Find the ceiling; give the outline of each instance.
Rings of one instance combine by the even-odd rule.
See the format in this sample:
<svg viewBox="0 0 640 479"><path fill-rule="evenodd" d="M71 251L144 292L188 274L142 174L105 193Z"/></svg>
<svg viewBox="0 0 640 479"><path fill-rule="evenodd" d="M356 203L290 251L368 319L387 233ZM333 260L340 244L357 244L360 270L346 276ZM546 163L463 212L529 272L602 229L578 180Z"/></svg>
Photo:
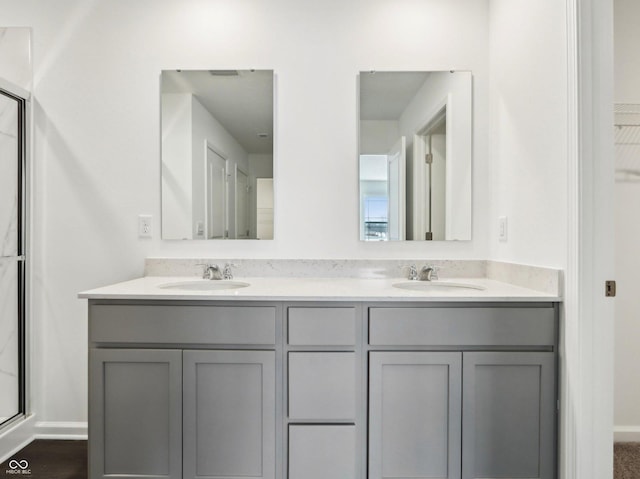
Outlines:
<svg viewBox="0 0 640 479"><path fill-rule="evenodd" d="M192 93L200 102L240 144L248 154L273 154L273 70L165 70L162 74L161 93Z"/></svg>
<svg viewBox="0 0 640 479"><path fill-rule="evenodd" d="M397 120L429 76L429 72L360 72L360 120Z"/></svg>

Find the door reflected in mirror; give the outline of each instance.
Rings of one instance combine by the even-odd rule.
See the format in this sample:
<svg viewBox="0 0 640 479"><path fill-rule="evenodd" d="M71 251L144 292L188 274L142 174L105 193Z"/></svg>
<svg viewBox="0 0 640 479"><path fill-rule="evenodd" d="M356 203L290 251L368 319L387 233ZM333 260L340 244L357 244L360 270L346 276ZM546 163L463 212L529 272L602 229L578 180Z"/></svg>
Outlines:
<svg viewBox="0 0 640 479"><path fill-rule="evenodd" d="M434 240L471 240L472 76L470 72L361 72L359 84L360 95L359 152L360 239L366 241Z"/></svg>
<svg viewBox="0 0 640 479"><path fill-rule="evenodd" d="M162 239L273 239L274 206L273 201L273 115L274 75L272 70L166 70L161 72L161 161ZM270 192L264 195L265 183Z"/></svg>

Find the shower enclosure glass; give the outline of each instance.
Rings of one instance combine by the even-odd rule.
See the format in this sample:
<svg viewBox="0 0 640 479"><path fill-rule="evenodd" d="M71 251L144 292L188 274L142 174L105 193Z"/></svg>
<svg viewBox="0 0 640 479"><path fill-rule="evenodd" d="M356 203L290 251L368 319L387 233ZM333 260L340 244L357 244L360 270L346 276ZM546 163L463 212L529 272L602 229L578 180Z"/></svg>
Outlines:
<svg viewBox="0 0 640 479"><path fill-rule="evenodd" d="M25 368L24 336L25 332L25 216L25 100L5 89L0 85L0 427L15 417L25 412L24 384Z"/></svg>

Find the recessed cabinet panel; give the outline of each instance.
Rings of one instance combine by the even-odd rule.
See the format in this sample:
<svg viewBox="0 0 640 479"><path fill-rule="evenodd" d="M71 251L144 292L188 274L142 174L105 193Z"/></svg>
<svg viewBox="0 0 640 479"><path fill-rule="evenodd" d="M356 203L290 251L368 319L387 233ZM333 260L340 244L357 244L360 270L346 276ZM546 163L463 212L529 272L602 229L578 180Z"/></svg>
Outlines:
<svg viewBox="0 0 640 479"><path fill-rule="evenodd" d="M184 458L184 478L225 478L239 476L266 479L274 479L275 472L275 351L184 351Z"/></svg>
<svg viewBox="0 0 640 479"><path fill-rule="evenodd" d="M181 452L182 436L181 351L169 350L92 350L90 354L91 382L90 410L91 426L89 431L91 446L90 453L91 477L96 479L109 477L128 478L142 475L148 478L179 478L181 474Z"/></svg>
<svg viewBox="0 0 640 479"><path fill-rule="evenodd" d="M289 479L356 479L356 435L355 426L351 425L291 425L289 429Z"/></svg>
<svg viewBox="0 0 640 479"><path fill-rule="evenodd" d="M460 475L461 374L462 357L460 353L398 352L375 352L370 354L369 417L369 479L396 478L437 478L458 479Z"/></svg>
<svg viewBox="0 0 640 479"><path fill-rule="evenodd" d="M341 307L322 308L290 307L288 311L288 342L292 345L302 345L343 346L351 346L355 344L355 308Z"/></svg>
<svg viewBox="0 0 640 479"><path fill-rule="evenodd" d="M555 344L555 311L552 307L518 308L380 308L371 307L369 311L369 342L373 345L420 346L517 346L551 346Z"/></svg>
<svg viewBox="0 0 640 479"><path fill-rule="evenodd" d="M484 352L480 353L464 353L463 448L463 479L512 477L550 479L554 477L554 402L553 353L523 353Z"/></svg>
<svg viewBox="0 0 640 479"><path fill-rule="evenodd" d="M297 352L289 354L289 402L288 409L290 419L297 419L354 420L356 415L356 371L355 353L349 352L322 352L316 353Z"/></svg>
<svg viewBox="0 0 640 479"><path fill-rule="evenodd" d="M249 345L275 345L275 336L276 308L259 306L213 306L139 305L104 305L100 304L91 306L90 319L90 340L99 343L151 343L174 344L226 344Z"/></svg>

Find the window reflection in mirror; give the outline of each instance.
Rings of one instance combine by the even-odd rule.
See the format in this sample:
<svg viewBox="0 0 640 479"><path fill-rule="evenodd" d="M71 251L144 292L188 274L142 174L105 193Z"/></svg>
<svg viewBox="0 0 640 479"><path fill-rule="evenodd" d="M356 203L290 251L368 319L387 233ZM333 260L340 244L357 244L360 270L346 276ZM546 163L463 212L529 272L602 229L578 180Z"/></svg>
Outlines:
<svg viewBox="0 0 640 479"><path fill-rule="evenodd" d="M161 73L161 97L162 239L273 239L273 108L274 76L272 70L166 70Z"/></svg>
<svg viewBox="0 0 640 479"><path fill-rule="evenodd" d="M430 240L471 240L471 180L472 116L472 77L470 72L361 72L359 85L360 93L359 145L360 239L366 241Z"/></svg>

